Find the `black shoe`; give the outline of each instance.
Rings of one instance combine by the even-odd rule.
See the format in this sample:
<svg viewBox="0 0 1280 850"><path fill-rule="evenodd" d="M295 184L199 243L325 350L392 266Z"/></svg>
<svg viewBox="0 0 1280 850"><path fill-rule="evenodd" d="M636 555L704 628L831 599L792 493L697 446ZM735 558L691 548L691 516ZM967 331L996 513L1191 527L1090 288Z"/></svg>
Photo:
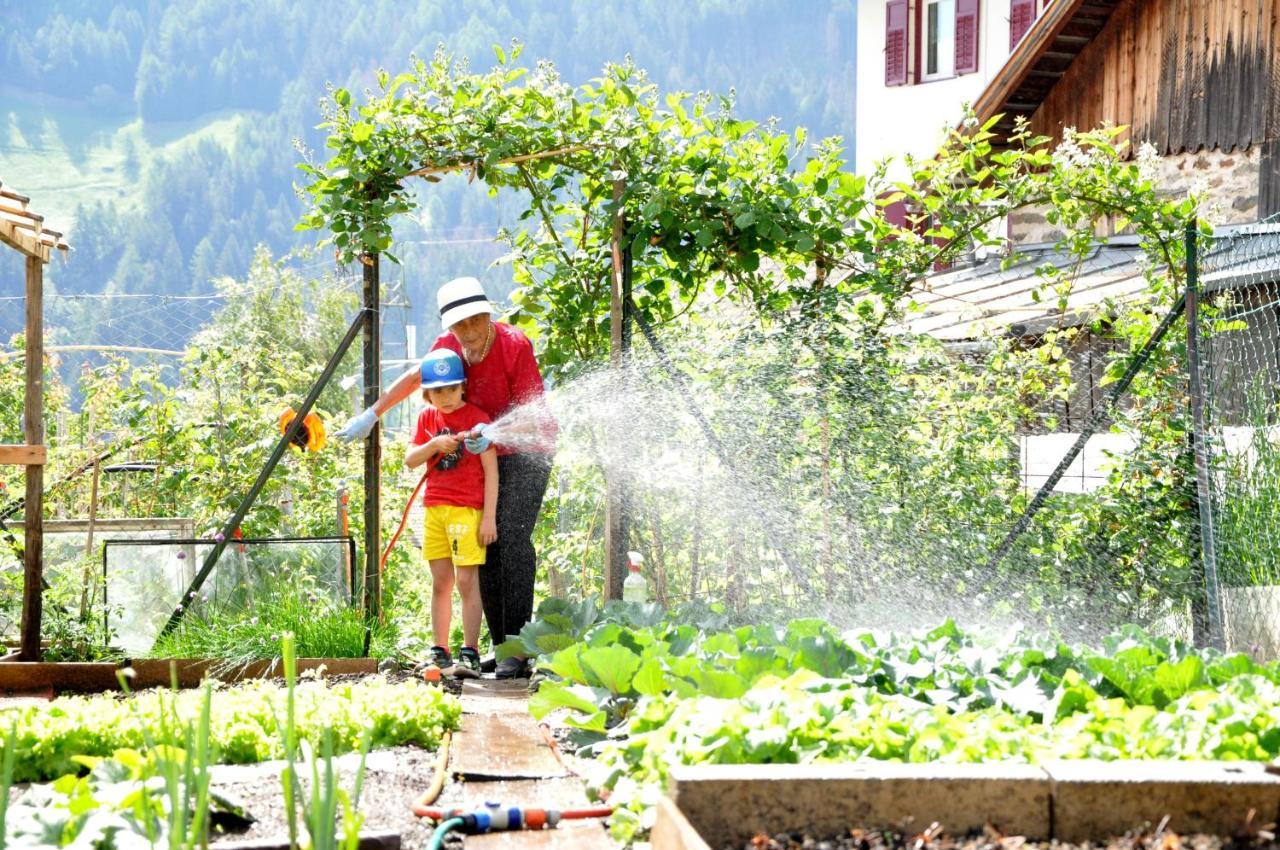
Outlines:
<svg viewBox="0 0 1280 850"><path fill-rule="evenodd" d="M463 647L460 651L454 673L455 678L480 678L480 657L478 651L471 647Z"/></svg>
<svg viewBox="0 0 1280 850"><path fill-rule="evenodd" d="M444 670L453 666L453 661L449 649L442 646L433 646L430 653L431 657L430 662L442 670Z"/></svg>
<svg viewBox="0 0 1280 850"><path fill-rule="evenodd" d="M491 653L482 658L480 664L480 669L482 673L494 673L496 666L495 656Z"/></svg>
<svg viewBox="0 0 1280 850"><path fill-rule="evenodd" d="M527 659L512 656L498 661L496 666L495 673L497 679L529 678L529 669Z"/></svg>

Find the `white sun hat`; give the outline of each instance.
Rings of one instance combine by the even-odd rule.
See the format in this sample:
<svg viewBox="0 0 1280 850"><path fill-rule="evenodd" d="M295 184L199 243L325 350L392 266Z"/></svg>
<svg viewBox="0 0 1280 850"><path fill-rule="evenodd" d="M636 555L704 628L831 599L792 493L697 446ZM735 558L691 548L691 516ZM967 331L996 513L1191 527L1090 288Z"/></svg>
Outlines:
<svg viewBox="0 0 1280 850"><path fill-rule="evenodd" d="M441 327L447 329L462 320L481 313L491 314L493 310L479 280L473 277L459 277L444 283L438 291L437 299L441 317Z"/></svg>

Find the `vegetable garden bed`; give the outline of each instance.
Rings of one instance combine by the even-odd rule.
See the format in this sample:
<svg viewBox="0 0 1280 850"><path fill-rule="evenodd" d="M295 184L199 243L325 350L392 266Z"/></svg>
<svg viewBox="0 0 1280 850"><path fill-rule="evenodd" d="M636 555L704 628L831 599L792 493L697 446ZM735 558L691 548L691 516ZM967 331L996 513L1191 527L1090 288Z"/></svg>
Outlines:
<svg viewBox="0 0 1280 850"><path fill-rule="evenodd" d="M1264 764L1280 757L1280 666L1147 634L1131 626L1105 638L1097 649L1036 635L977 635L948 622L914 635L845 631L814 619L731 628L705 609L662 612L651 606L606 605L549 600L513 645L501 649L537 655L537 668L548 678L530 700L530 712L570 727L563 744L596 761L595 787L610 793L615 837L633 841L653 824L658 803L676 774L687 769L722 769L726 777L787 777L832 770L896 770L894 763L950 771L1003 769L1041 777L1057 769L1064 775L1091 761L1107 762L1106 775L1127 778L1115 788L1132 787L1134 772L1186 776L1186 763L1237 762L1270 790L1275 782L1262 774ZM1189 828L1216 829L1243 822L1250 807L1261 824L1280 815L1275 796L1242 808L1220 807L1228 821ZM747 822L725 792L716 797L722 817ZM831 829L869 826L847 812ZM1019 834L1063 837L1051 830L1019 824ZM776 798L787 805L796 792L776 786ZM1111 824L1121 833L1142 823L1122 819ZM786 827L761 821L755 824L762 833ZM980 830L988 813L972 811ZM819 800L839 797L829 790L815 793ZM1103 786L1090 780L1080 786L1095 791Z"/></svg>
<svg viewBox="0 0 1280 850"><path fill-rule="evenodd" d="M133 670L126 680L131 690L169 687L175 679L179 688L195 688L206 678L228 683L252 679L283 677L283 670L279 659L235 663L206 659L140 659L121 663L99 662L88 663L68 662L33 663L21 662L0 662L0 694L51 690L55 693L95 693L121 690L120 675L122 670ZM304 658L297 661L298 672L319 676L368 675L378 672L378 660L370 658Z"/></svg>
<svg viewBox="0 0 1280 850"><path fill-rule="evenodd" d="M453 695L413 679L357 675L336 679L299 679L290 636L284 637L284 683L259 679L230 684L208 681L197 691L160 688L113 694L60 697L44 704L20 703L0 710L0 837L14 847L59 848L71 843L119 846L198 846L206 837L243 836L260 821L262 830L251 837L277 843L285 824L289 835L303 827L320 846L336 847L335 835L364 835L368 820L362 812L388 807L421 781L420 766L460 724L461 706ZM359 808L367 761L372 762L370 810ZM246 765L241 774L228 765Z"/></svg>
<svg viewBox="0 0 1280 850"><path fill-rule="evenodd" d="M1273 824L1280 813L1280 779L1255 762L1109 762L1085 760L1050 763L1039 767L1011 764L914 764L867 762L844 765L775 765L682 767L671 770L670 797L659 804L652 838L653 850L702 850L750 846L757 836L795 835L850 836L852 826L865 833L903 828L904 823L917 831L944 830L954 836L994 834L1077 843L1106 841L1149 823L1175 833L1238 836L1249 823Z"/></svg>

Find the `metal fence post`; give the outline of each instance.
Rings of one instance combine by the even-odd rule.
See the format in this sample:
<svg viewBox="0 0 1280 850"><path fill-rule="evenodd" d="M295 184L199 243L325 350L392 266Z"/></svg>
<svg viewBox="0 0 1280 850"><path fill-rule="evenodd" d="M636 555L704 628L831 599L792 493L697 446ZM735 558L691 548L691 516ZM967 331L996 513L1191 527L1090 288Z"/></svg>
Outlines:
<svg viewBox="0 0 1280 850"><path fill-rule="evenodd" d="M381 512L380 497L380 467L381 455L380 424L375 424L365 441L364 458L364 523L365 561L363 583L365 609L367 616L381 618L380 531ZM367 319L363 336L364 405L372 407L381 394L380 289L379 253L362 256L363 276L363 306Z"/></svg>
<svg viewBox="0 0 1280 850"><path fill-rule="evenodd" d="M1198 509L1199 531L1199 557L1204 576L1208 626L1208 644L1219 649L1225 647L1222 617L1221 590L1217 567L1212 494L1204 411L1205 402L1202 378L1198 319L1199 303L1199 287L1198 224L1193 221L1187 225L1185 237L1186 275L1187 356L1189 377L1189 400L1192 420L1191 437L1196 478L1195 501Z"/></svg>

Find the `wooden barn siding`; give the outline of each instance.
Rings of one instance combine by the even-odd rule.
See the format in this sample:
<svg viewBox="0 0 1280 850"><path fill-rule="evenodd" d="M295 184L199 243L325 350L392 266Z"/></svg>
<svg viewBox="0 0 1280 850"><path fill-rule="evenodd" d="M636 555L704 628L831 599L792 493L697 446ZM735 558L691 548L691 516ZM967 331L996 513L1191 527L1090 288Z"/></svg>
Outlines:
<svg viewBox="0 0 1280 850"><path fill-rule="evenodd" d="M1276 60L1280 39L1280 0L1121 0L1101 33L1083 49L1030 119L1033 132L1059 137L1063 126L1086 130L1107 123L1130 126L1133 143L1149 140L1163 156L1209 149L1229 150L1259 145L1261 154L1259 210L1264 216L1280 210L1280 64Z"/></svg>

